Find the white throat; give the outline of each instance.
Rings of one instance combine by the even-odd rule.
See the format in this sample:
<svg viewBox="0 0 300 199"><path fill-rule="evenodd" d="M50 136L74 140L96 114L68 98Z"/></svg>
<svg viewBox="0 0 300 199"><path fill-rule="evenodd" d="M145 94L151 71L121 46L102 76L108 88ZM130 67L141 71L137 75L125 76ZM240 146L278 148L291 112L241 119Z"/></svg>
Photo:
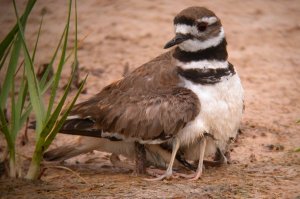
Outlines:
<svg viewBox="0 0 300 199"><path fill-rule="evenodd" d="M228 66L228 62L227 60L223 61L215 60L207 60L193 61L185 63L186 62L181 62L178 60L176 60L176 66L180 66L181 68L185 70L190 69L210 69L227 68Z"/></svg>

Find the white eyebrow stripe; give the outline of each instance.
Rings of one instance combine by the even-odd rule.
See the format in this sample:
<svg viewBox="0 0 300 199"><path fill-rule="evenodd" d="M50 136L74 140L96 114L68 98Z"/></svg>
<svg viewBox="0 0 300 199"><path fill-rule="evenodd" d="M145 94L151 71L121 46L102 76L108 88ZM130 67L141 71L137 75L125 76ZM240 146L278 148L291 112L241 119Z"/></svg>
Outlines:
<svg viewBox="0 0 300 199"><path fill-rule="evenodd" d="M184 24L178 24L176 25L175 26L175 31L176 33L187 34L196 34L194 35L198 34L198 31L196 27L194 26L192 26Z"/></svg>
<svg viewBox="0 0 300 199"><path fill-rule="evenodd" d="M204 17L200 19L196 20L199 22L205 22L209 24L207 25L210 25L216 23L218 21L217 17L213 16L211 17Z"/></svg>

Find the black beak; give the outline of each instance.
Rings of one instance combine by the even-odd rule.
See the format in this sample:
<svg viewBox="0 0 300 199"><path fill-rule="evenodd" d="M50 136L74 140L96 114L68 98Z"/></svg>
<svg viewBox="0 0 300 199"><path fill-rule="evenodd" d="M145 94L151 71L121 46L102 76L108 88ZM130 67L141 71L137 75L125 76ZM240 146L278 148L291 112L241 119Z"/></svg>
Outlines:
<svg viewBox="0 0 300 199"><path fill-rule="evenodd" d="M191 35L186 35L178 33L177 33L175 37L164 46L164 49L166 49L178 44L179 44L191 38Z"/></svg>

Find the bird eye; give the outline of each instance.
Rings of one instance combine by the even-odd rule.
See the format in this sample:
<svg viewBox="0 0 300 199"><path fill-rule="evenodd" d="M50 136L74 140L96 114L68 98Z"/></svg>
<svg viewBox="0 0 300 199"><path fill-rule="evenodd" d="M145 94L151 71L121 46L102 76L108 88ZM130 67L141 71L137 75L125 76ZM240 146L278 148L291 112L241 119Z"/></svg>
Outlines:
<svg viewBox="0 0 300 199"><path fill-rule="evenodd" d="M208 24L204 22L201 22L197 24L197 28L199 32L202 32L206 30L208 25Z"/></svg>

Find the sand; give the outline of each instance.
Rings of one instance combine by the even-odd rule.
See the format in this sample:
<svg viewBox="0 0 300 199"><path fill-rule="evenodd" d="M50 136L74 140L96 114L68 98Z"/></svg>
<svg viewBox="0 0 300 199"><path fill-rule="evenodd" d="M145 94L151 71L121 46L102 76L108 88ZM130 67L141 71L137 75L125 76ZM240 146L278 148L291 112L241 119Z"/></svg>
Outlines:
<svg viewBox="0 0 300 199"><path fill-rule="evenodd" d="M109 162L106 153L95 153L79 156L68 161L64 165L78 173L88 184L71 172L64 169L47 169L39 182L33 183L21 180L13 180L5 178L0 180L0 198L95 198L99 197L142 198L300 198L300 153L293 152L295 148L300 147L300 125L295 123L300 117L300 4L298 0L284 1L259 0L247 1L230 0L226 1L198 1L194 0L174 1L117 0L113 1L105 0L100 1L91 0L87 1L78 1L78 23L80 46L78 53L81 77L89 73L85 93L80 96L78 102L89 98L106 85L120 78L127 70L131 71L137 67L164 52L163 46L173 35L172 19L180 10L193 5L209 7L221 18L228 42L229 60L236 68L241 78L245 91L245 112L239 137L231 153L232 164L218 168L208 168L198 182L190 182L183 179L175 179L158 182L145 182L143 178L132 175L130 171L113 167ZM38 1L29 19L26 36L32 49L37 32L42 10L46 9L42 34L37 53L36 66L48 63L63 29L66 18L67 3L62 1ZM11 0L2 0L0 7L0 41L15 23ZM29 143L18 148L24 156L29 156L33 149L34 140L31 134ZM68 141L73 137L58 135L51 148L54 148ZM21 11L27 3L18 0L18 6ZM67 82L69 68L63 74L63 81ZM69 49L73 48L71 43Z"/></svg>

